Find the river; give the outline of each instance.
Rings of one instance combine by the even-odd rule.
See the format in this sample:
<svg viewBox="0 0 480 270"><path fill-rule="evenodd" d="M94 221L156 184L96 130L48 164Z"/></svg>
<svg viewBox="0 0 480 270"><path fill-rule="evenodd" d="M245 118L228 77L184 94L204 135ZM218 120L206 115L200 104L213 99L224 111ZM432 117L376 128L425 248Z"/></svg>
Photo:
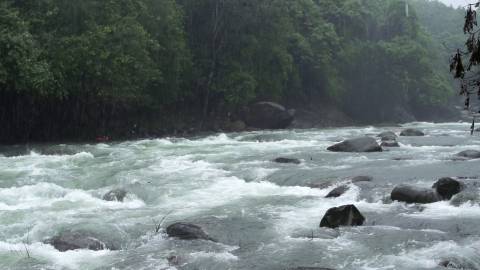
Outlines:
<svg viewBox="0 0 480 270"><path fill-rule="evenodd" d="M296 267L326 267L334 269L446 269L439 266L440 261L447 260L463 265L464 269L480 269L480 200L466 201L457 206L445 201L424 205L409 205L389 200L394 185L407 183L422 186L430 186L442 176L461 177L462 181L472 183L468 189L478 194L477 182L480 175L480 160L454 161L451 157L463 150L480 148L480 136L470 136L468 123L412 123L399 127L362 127L302 130L266 131L214 135L206 137L141 140L104 144L59 144L2 147L0 154L0 269L66 269L70 270L125 269L199 269L212 270L241 269L278 270ZM380 153L331 153L325 148L341 140L367 134L373 136L388 129L398 132L405 127L416 127L427 133L426 137L400 137L400 148L392 148ZM56 251L46 240L65 230L92 231L121 246L120 251ZM336 230L319 228L320 221L328 208L354 203L367 219L362 227L344 227ZM175 221L192 222L200 226L219 242L168 239L163 229ZM324 196L337 185L359 175L373 176L373 181L361 184L349 184L350 189L340 198L328 199ZM121 187L129 192L123 202L102 201L102 196L111 189ZM270 161L278 157L300 158L301 164L278 164ZM332 181L333 186L322 189L308 186ZM174 266L167 259L177 255L178 263ZM155 226L163 219L161 231L155 233Z"/></svg>

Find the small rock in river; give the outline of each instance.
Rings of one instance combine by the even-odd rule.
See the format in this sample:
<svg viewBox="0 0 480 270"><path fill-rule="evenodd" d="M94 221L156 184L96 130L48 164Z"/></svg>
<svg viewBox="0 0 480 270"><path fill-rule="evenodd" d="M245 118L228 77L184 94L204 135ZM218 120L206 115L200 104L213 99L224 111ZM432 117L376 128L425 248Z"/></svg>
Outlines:
<svg viewBox="0 0 480 270"><path fill-rule="evenodd" d="M116 201L123 202L124 199L127 193L124 189L115 189L110 191L103 196L103 200L108 201Z"/></svg>
<svg viewBox="0 0 480 270"><path fill-rule="evenodd" d="M281 158L277 158L274 160L273 161L277 163L286 164L297 164L297 165L301 163L301 161L297 159L292 158L288 158L280 157Z"/></svg>
<svg viewBox="0 0 480 270"><path fill-rule="evenodd" d="M202 228L196 225L188 223L183 223L179 222L181 223L175 223L168 226L166 231L169 237L176 237L183 240L192 240L199 239L215 241L205 232L204 232Z"/></svg>
<svg viewBox="0 0 480 270"><path fill-rule="evenodd" d="M332 146L328 147L327 151L338 152L382 152L383 150L382 149L375 139L368 137L359 137L361 138L357 138L346 140L340 143L338 143Z"/></svg>
<svg viewBox="0 0 480 270"><path fill-rule="evenodd" d="M332 208L328 210L322 220L321 219L320 227L336 228L342 226L360 226L364 224L365 219L358 209L353 205L345 205L338 207Z"/></svg>

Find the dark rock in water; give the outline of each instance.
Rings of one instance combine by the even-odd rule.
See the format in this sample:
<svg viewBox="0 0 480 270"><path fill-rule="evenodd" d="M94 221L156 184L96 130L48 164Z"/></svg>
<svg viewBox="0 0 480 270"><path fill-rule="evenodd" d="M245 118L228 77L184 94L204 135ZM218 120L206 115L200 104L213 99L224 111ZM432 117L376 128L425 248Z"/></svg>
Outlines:
<svg viewBox="0 0 480 270"><path fill-rule="evenodd" d="M288 164L300 164L301 162L300 160L292 158L288 158L280 157L281 158L277 158L274 160L273 161L277 163Z"/></svg>
<svg viewBox="0 0 480 270"><path fill-rule="evenodd" d="M211 238L210 238L206 232L204 232L202 228L196 225L187 223L175 223L168 226L166 231L169 237L176 237L183 240L194 240L199 239L215 241Z"/></svg>
<svg viewBox="0 0 480 270"><path fill-rule="evenodd" d="M400 147L399 143L397 141L391 140L393 141L383 141L381 144L382 147Z"/></svg>
<svg viewBox="0 0 480 270"><path fill-rule="evenodd" d="M472 150L465 150L467 151L462 151L455 156L467 159L479 159L480 157L480 151Z"/></svg>
<svg viewBox="0 0 480 270"><path fill-rule="evenodd" d="M358 138L347 140L329 147L327 150L334 152L383 152L382 148L378 144L375 139L368 137L361 137L359 138Z"/></svg>
<svg viewBox="0 0 480 270"><path fill-rule="evenodd" d="M56 249L62 252L81 249L86 249L95 251L108 249L113 250L117 250L119 249L114 247L106 244L98 239L92 235L85 232L78 232L66 231L58 235L47 241L47 243L53 245L55 249Z"/></svg>
<svg viewBox="0 0 480 270"><path fill-rule="evenodd" d="M351 180L352 183L365 182L371 182L373 179L373 177L369 176L355 176L357 177L353 177Z"/></svg>
<svg viewBox="0 0 480 270"><path fill-rule="evenodd" d="M364 224L365 219L358 209L353 205L346 205L329 209L321 221L320 226L321 227L336 228L342 226L360 226Z"/></svg>
<svg viewBox="0 0 480 270"><path fill-rule="evenodd" d="M123 189L115 189L110 191L103 196L103 200L108 201L116 201L123 202L123 201L126 196L127 192Z"/></svg>
<svg viewBox="0 0 480 270"><path fill-rule="evenodd" d="M326 198L336 198L342 196L345 192L349 190L349 187L345 185L343 185L334 189L326 195Z"/></svg>
<svg viewBox="0 0 480 270"><path fill-rule="evenodd" d="M394 132L390 131L385 131L387 132L383 132L376 136L380 138L381 138L382 141L395 141L397 138L397 136Z"/></svg>
<svg viewBox="0 0 480 270"><path fill-rule="evenodd" d="M391 199L394 201L399 201L409 203L430 203L437 202L442 200L442 198L435 190L426 188L422 188L406 185L401 185L394 188L391 194Z"/></svg>
<svg viewBox="0 0 480 270"><path fill-rule="evenodd" d="M260 102L251 106L249 109L245 120L248 125L252 127L264 129L281 129L286 128L294 121L295 111L291 110L287 110L281 105L276 103L270 102Z"/></svg>
<svg viewBox="0 0 480 270"><path fill-rule="evenodd" d="M461 192L462 188L462 184L458 181L454 179L446 177L447 178L442 178L437 181L433 186L434 190L435 188L437 192L444 200L449 200L455 195Z"/></svg>
<svg viewBox="0 0 480 270"><path fill-rule="evenodd" d="M425 133L417 129L409 128L411 129L406 129L401 132L400 135L401 136L425 136Z"/></svg>

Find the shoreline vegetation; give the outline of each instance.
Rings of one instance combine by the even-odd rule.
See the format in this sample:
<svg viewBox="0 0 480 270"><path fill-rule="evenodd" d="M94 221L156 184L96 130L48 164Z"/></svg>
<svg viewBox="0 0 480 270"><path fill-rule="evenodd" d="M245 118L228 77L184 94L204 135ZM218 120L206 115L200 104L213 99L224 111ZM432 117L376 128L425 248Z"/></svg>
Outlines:
<svg viewBox="0 0 480 270"><path fill-rule="evenodd" d="M260 101L273 101L295 111L297 120L292 127L302 128L364 124L409 122L417 120L447 121L457 119L455 88L448 71L450 48L457 48L464 35L458 33L462 24L463 10L448 7L436 1L411 0L406 13L405 2L400 0L337 1L287 0L231 1L209 0L133 0L123 1L8 0L0 2L0 144L65 141L101 141L194 134L201 132L236 131L246 129L245 112Z"/></svg>

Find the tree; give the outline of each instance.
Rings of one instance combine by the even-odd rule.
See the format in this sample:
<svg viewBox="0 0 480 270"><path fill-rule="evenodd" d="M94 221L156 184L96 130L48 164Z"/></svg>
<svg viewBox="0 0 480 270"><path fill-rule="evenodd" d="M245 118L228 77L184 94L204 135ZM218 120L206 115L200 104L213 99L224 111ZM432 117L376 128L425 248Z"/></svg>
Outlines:
<svg viewBox="0 0 480 270"><path fill-rule="evenodd" d="M480 78L479 74L480 56L480 29L477 23L477 10L480 6L480 1L475 3L467 5L463 30L464 34L468 36L464 49L458 49L456 53L452 58L450 65L450 71L454 73L454 78L459 80L461 85L460 88L460 95L465 97L465 108L473 117L471 132L473 135L475 124L475 119L476 113L471 105L471 97L476 94L480 100Z"/></svg>

